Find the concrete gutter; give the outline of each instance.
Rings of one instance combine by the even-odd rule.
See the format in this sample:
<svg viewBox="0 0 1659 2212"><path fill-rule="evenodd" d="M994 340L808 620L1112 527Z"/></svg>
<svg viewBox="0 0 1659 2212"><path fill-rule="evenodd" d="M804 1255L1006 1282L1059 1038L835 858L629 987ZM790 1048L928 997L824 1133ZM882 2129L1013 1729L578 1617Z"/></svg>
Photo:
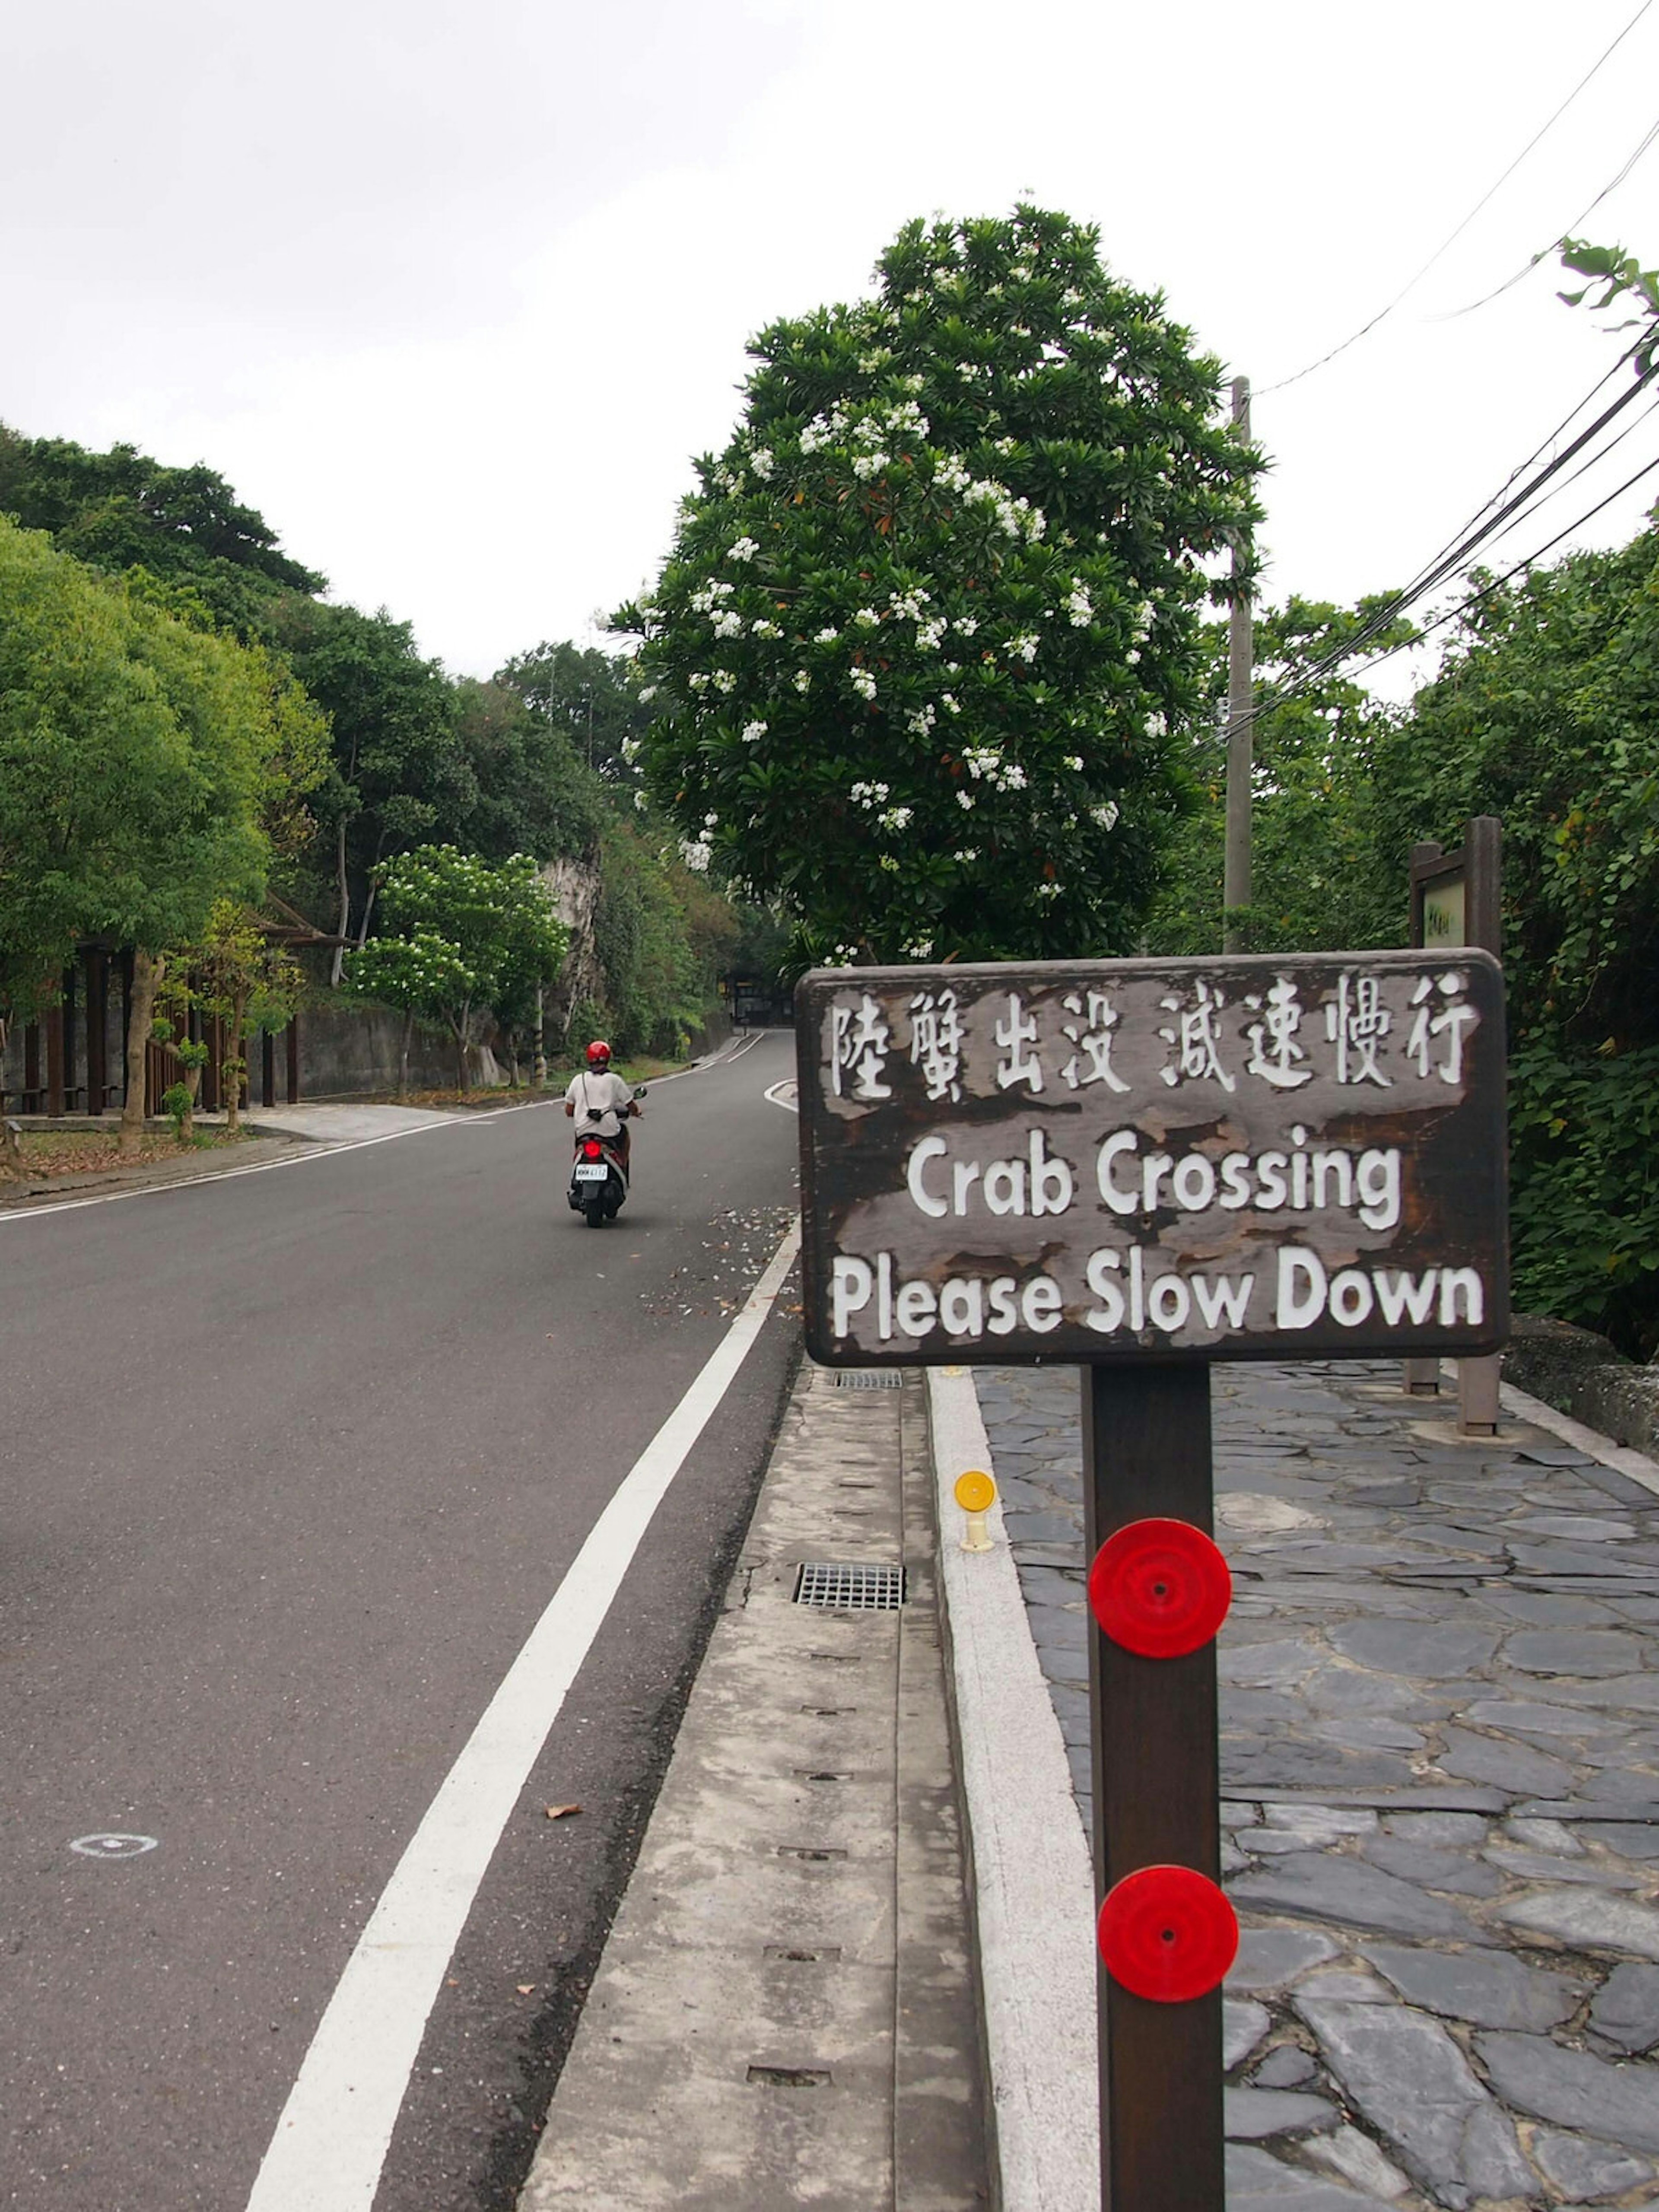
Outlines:
<svg viewBox="0 0 1659 2212"><path fill-rule="evenodd" d="M1095 1960L1091 1862L1060 1731L1037 1658L999 1504L988 1516L994 1549L969 1554L959 1548L963 1517L951 1493L957 1474L969 1468L990 1469L989 1447L970 1371L952 1366L927 1370L939 1541L940 1589L964 1813L1002 2212L1098 2212L1100 2179Z"/></svg>

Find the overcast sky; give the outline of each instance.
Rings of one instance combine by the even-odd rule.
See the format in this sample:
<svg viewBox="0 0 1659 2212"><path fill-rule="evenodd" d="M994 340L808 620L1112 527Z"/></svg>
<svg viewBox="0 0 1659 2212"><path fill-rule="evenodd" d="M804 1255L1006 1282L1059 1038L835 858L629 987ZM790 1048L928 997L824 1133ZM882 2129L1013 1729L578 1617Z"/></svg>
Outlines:
<svg viewBox="0 0 1659 2212"><path fill-rule="evenodd" d="M860 293L881 246L913 214L1002 212L1024 196L1099 224L1105 259L1127 279L1164 289L1173 313L1258 391L1254 428L1276 463L1266 486L1268 593L1346 598L1395 585L1444 543L1611 365L1619 341L1559 301L1553 264L1473 314L1448 317L1520 270L1616 175L1659 109L1659 5L1650 4L1608 64L1390 318L1325 368L1272 392L1384 307L1445 240L1633 15L1641 0L1395 0L1388 9L1305 0L1135 5L1106 0L635 0L627 7L559 0L3 0L7 121L0 151L0 416L18 428L217 468L343 599L392 610L455 672L483 674L541 637L591 639L590 619L655 572L696 452L724 443L736 414L746 335L772 318ZM1659 258L1659 147L1586 221L1589 234ZM1651 422L1500 549L1528 554L1659 449ZM1589 526L1588 543L1628 538L1659 484L1655 477Z"/></svg>

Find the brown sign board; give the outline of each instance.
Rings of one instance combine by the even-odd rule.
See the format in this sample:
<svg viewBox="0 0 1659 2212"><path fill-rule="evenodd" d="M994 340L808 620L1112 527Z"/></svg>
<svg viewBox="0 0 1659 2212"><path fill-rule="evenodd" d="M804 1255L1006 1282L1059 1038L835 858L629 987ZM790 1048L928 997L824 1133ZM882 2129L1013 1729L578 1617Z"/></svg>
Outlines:
<svg viewBox="0 0 1659 2212"><path fill-rule="evenodd" d="M1488 1353L1508 1334L1504 1037L1501 970L1482 951L1419 951L813 970L796 990L806 1344L817 1361L847 1365Z"/></svg>

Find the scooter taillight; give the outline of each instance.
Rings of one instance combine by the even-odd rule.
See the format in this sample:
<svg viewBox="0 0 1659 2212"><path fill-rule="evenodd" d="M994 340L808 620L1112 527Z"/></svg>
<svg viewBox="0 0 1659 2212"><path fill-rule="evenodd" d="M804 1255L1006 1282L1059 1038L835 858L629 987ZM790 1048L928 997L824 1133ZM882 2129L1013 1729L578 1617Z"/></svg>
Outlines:
<svg viewBox="0 0 1659 2212"><path fill-rule="evenodd" d="M598 1161L603 1158L603 1146L596 1139L585 1140L582 1150L582 1158L587 1161Z"/></svg>

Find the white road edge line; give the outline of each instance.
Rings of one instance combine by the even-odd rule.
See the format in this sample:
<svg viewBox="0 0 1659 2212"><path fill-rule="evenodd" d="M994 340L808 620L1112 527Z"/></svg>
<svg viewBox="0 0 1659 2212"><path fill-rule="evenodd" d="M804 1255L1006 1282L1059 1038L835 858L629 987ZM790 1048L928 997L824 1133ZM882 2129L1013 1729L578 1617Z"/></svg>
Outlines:
<svg viewBox="0 0 1659 2212"><path fill-rule="evenodd" d="M765 1100L793 1113L799 1114L799 1105L797 1095L797 1079L793 1077L782 1080L769 1088L763 1094Z"/></svg>
<svg viewBox="0 0 1659 2212"><path fill-rule="evenodd" d="M246 2212L369 2212L433 2003L479 1887L534 1763L662 1499L757 1340L799 1249L798 1218L721 1341L605 1507L423 1816L346 1966L306 2055L254 2183Z"/></svg>

